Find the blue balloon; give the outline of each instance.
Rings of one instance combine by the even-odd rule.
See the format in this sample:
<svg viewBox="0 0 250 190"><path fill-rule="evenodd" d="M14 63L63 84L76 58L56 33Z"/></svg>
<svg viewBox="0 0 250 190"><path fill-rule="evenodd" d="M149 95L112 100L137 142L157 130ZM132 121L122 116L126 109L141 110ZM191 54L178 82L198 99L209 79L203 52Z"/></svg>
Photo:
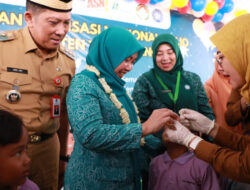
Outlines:
<svg viewBox="0 0 250 190"><path fill-rule="evenodd" d="M153 5L163 1L164 0L150 0L150 4L152 4Z"/></svg>
<svg viewBox="0 0 250 190"><path fill-rule="evenodd" d="M234 2L231 0L225 0L225 4L224 5L219 11L222 13L228 13L232 11L234 6Z"/></svg>
<svg viewBox="0 0 250 190"><path fill-rule="evenodd" d="M198 12L203 10L206 6L206 2L207 4L206 0L190 0L191 5L191 9L193 9L193 10Z"/></svg>
<svg viewBox="0 0 250 190"><path fill-rule="evenodd" d="M219 22L223 19L224 15L224 13L221 13L219 10L214 16L212 20L214 22Z"/></svg>

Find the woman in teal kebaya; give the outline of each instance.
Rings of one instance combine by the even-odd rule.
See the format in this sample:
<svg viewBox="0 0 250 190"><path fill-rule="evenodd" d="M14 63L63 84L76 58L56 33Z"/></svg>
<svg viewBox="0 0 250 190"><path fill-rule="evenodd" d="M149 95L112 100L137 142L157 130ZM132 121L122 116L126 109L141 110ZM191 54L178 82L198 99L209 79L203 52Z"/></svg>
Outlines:
<svg viewBox="0 0 250 190"><path fill-rule="evenodd" d="M124 29L116 27L112 27L102 32L101 34L94 38L90 46L88 55L86 59L87 63L86 69L74 77L71 83L67 96L67 107L71 128L72 126L75 143L73 151L67 167L65 178L65 190L73 190L77 189L86 190L140 190L140 163L139 152L142 147L148 149L153 149L159 147L160 141L153 141L154 137L150 135L161 130L166 122L177 118L177 115L168 109L161 109L157 110L150 116L148 120L141 124L137 114L136 107L124 88L125 82L122 77L133 68L133 64L142 56L144 49L130 32Z"/></svg>

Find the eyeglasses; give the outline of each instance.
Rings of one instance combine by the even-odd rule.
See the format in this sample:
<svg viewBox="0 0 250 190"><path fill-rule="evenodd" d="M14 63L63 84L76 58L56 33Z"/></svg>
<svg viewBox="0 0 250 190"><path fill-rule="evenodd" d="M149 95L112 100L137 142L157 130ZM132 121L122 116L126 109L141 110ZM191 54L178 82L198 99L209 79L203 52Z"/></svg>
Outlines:
<svg viewBox="0 0 250 190"><path fill-rule="evenodd" d="M216 58L216 62L220 65L222 65L222 62L223 58Z"/></svg>
<svg viewBox="0 0 250 190"><path fill-rule="evenodd" d="M216 62L220 65L222 65L222 63L224 56L220 51L217 51L215 58Z"/></svg>

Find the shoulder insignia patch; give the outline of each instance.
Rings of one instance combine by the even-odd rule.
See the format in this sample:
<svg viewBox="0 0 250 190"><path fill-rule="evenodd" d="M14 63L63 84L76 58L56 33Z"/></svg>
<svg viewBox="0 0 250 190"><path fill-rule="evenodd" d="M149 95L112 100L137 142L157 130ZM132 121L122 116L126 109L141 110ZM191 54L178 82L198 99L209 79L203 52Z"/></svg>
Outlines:
<svg viewBox="0 0 250 190"><path fill-rule="evenodd" d="M75 59L74 53L67 49L63 46L59 46L61 47L59 48L62 53L63 53L67 56L72 59Z"/></svg>
<svg viewBox="0 0 250 190"><path fill-rule="evenodd" d="M10 32L0 31L0 41L9 41L15 39L15 36L13 32Z"/></svg>

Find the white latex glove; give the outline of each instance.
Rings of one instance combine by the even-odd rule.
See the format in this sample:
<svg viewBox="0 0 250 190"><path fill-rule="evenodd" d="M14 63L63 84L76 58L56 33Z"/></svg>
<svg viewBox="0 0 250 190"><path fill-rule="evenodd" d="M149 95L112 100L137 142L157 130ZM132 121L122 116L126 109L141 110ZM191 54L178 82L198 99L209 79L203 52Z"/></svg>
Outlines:
<svg viewBox="0 0 250 190"><path fill-rule="evenodd" d="M193 110L189 109L181 109L179 112L181 120L181 123L187 127L192 130L198 131L207 134L209 134L212 129L213 129L215 124L214 121L215 120L211 120L202 114Z"/></svg>
<svg viewBox="0 0 250 190"><path fill-rule="evenodd" d="M165 132L168 138L171 142L178 143L178 144L185 145L187 147L189 147L190 143L194 141L194 139L196 143L195 146L191 147L191 148L195 149L197 145L202 139L199 137L190 132L189 129L188 129L179 122L177 121L175 121L174 124L175 129L166 128Z"/></svg>

